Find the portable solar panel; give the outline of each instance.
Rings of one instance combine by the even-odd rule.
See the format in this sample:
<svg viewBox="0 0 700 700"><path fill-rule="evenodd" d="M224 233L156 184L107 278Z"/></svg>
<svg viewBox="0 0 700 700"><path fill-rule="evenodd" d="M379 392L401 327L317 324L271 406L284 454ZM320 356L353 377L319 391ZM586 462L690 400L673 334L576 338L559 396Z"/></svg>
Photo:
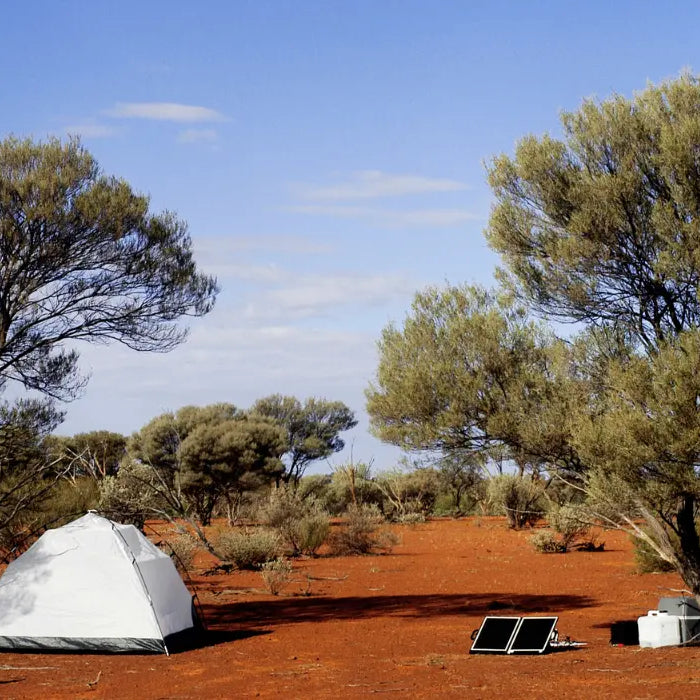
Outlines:
<svg viewBox="0 0 700 700"><path fill-rule="evenodd" d="M521 619L520 617L485 617L475 637L469 653L507 653Z"/></svg>
<svg viewBox="0 0 700 700"><path fill-rule="evenodd" d="M516 630L513 638L507 651L508 654L519 653L535 653L542 654L547 650L559 617L523 617Z"/></svg>

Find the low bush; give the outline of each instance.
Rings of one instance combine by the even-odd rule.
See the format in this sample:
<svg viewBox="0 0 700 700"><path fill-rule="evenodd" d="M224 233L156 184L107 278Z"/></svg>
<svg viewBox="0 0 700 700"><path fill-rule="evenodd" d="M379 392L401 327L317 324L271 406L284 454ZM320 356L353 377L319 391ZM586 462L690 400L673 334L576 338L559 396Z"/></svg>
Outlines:
<svg viewBox="0 0 700 700"><path fill-rule="evenodd" d="M579 508L573 505L561 505L551 504L545 516L551 530L535 534L530 540L536 550L545 553L565 553L573 548L591 551L601 551L605 545L597 543L590 533L590 526Z"/></svg>
<svg viewBox="0 0 700 700"><path fill-rule="evenodd" d="M426 522L426 518L424 514L420 512L409 512L401 515L397 517L397 522L402 524L413 525Z"/></svg>
<svg viewBox="0 0 700 700"><path fill-rule="evenodd" d="M674 567L671 563L662 558L643 538L632 537L634 552L634 556L636 567L639 573L657 573L673 571Z"/></svg>
<svg viewBox="0 0 700 700"><path fill-rule="evenodd" d="M329 542L332 553L339 556L367 554L376 551L389 552L398 542L397 536L387 528L382 526L385 520L376 506L352 506L347 510L344 524L336 531L332 535Z"/></svg>
<svg viewBox="0 0 700 700"><path fill-rule="evenodd" d="M269 530L256 528L252 530L244 530L224 529L217 532L213 538L215 551L225 562L233 564L239 569L253 570L266 563L277 558L280 554L281 546L280 538L276 533Z"/></svg>
<svg viewBox="0 0 700 700"><path fill-rule="evenodd" d="M261 576L268 592L275 596L279 594L289 581L292 573L292 566L286 559L279 557L261 565L260 570Z"/></svg>
<svg viewBox="0 0 700 700"><path fill-rule="evenodd" d="M330 528L329 517L312 496L303 497L301 493L289 487L281 487L274 490L259 512L260 521L277 532L284 543L289 548L291 555L308 554L315 554L327 538Z"/></svg>
<svg viewBox="0 0 700 700"><path fill-rule="evenodd" d="M182 533L167 538L160 547L170 556L178 570L182 573L187 573L192 566L196 553L200 548L200 544L190 535Z"/></svg>
<svg viewBox="0 0 700 700"><path fill-rule="evenodd" d="M550 531L542 531L537 533L530 538L530 541L536 551L544 553L565 553L567 550L566 546L563 544L560 538Z"/></svg>
<svg viewBox="0 0 700 700"><path fill-rule="evenodd" d="M535 524L544 515L543 498L543 484L537 480L528 475L523 476L507 474L503 474L489 480L487 491L489 504L496 513L505 515L509 528L518 529Z"/></svg>

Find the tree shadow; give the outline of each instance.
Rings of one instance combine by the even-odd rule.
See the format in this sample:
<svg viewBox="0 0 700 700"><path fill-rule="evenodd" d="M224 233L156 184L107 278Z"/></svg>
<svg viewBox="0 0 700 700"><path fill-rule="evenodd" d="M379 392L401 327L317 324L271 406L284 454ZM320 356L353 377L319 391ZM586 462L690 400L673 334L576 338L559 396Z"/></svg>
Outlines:
<svg viewBox="0 0 700 700"><path fill-rule="evenodd" d="M544 613L550 614L572 609L595 606L597 601L586 596L574 595L529 595L506 593L489 593L466 595L450 594L330 598L332 597L282 598L276 600L242 602L219 605L203 605L203 615L207 627L212 630L233 628L247 630L297 623L351 620L386 616L405 618L417 618L451 616L471 616L486 615L492 612L525 614Z"/></svg>

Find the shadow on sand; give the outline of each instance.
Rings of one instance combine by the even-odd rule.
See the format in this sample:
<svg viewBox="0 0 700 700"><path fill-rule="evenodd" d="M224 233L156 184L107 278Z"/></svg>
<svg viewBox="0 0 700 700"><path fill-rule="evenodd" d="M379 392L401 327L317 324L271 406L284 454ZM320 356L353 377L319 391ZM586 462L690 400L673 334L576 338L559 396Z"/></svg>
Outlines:
<svg viewBox="0 0 700 700"><path fill-rule="evenodd" d="M596 601L586 596L572 595L529 595L506 593L490 593L471 595L415 595L330 598L326 597L310 597L280 598L276 600L242 602L219 605L203 605L203 612L207 627L211 630L253 630L295 623L352 620L374 617L389 616L408 618L417 618L451 616L471 616L514 613L521 614L554 614L568 610L596 605Z"/></svg>

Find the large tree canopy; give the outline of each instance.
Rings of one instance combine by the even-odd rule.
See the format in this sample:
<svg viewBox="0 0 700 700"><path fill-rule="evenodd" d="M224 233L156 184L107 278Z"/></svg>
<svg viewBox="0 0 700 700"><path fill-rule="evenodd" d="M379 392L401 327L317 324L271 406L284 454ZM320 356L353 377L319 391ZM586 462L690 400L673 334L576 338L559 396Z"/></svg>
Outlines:
<svg viewBox="0 0 700 700"><path fill-rule="evenodd" d="M285 466L284 481L298 482L310 462L325 458L343 449L345 442L340 438L339 433L353 428L357 423L353 412L342 402L308 397L303 404L297 398L277 394L258 400L251 409L253 413L267 417L277 422L286 432Z"/></svg>
<svg viewBox="0 0 700 700"><path fill-rule="evenodd" d="M408 450L440 451L446 455L475 450L485 454L496 445L508 445L510 457L520 463L556 462L576 471L579 462L569 446L569 429L565 420L568 404L574 401L577 391L571 378L566 348L542 325L528 319L523 309L505 295L494 295L480 288L466 286L427 290L416 295L412 310L401 329L391 325L384 330L379 345L380 358L376 381L367 391L367 408L371 418L371 428L378 437Z"/></svg>
<svg viewBox="0 0 700 700"><path fill-rule="evenodd" d="M0 142L0 382L19 380L24 386L58 398L70 398L83 382L77 370L77 352L65 345L73 340L117 341L137 350L168 351L183 340L187 331L176 323L181 316L206 314L212 307L217 290L215 279L197 272L186 225L170 213L150 214L148 198L134 193L125 181L104 175L91 155L75 139L64 143L54 139L41 143L10 138Z"/></svg>
<svg viewBox="0 0 700 700"><path fill-rule="evenodd" d="M151 469L155 479L151 483L158 495L168 503L172 511L178 514L191 509L201 522L207 524L217 503L228 500L240 489L276 480L284 472L280 457L286 448L284 430L274 422L259 415L248 414L226 402L203 407L187 406L174 413L166 413L153 419L129 440L129 455Z"/></svg>
<svg viewBox="0 0 700 700"><path fill-rule="evenodd" d="M368 391L368 409L377 435L409 449L442 450L505 448L511 457L546 469L586 492L589 513L642 539L677 569L693 592L700 595L700 541L696 524L700 513L700 328L700 154L700 80L686 74L679 79L648 88L630 100L618 96L600 103L586 101L578 112L563 115L563 139L527 137L518 144L514 157L500 156L491 164L489 178L497 198L486 235L506 264L499 274L507 296L490 295L480 290L454 288L420 293L402 328L387 327L380 342L380 361L375 383ZM576 323L578 335L562 340L526 319L526 311L544 318ZM500 301L512 293L525 310Z"/></svg>
<svg viewBox="0 0 700 700"><path fill-rule="evenodd" d="M504 155L493 160L488 177L497 199L487 231L488 240L504 260L509 274L501 274L532 308L549 317L588 324L619 326L650 350L660 341L698 324L700 317L698 290L700 274L700 80L686 74L679 79L648 88L630 100L620 96L598 103L588 99L577 112L562 114L563 139L527 137L518 144L514 159Z"/></svg>

